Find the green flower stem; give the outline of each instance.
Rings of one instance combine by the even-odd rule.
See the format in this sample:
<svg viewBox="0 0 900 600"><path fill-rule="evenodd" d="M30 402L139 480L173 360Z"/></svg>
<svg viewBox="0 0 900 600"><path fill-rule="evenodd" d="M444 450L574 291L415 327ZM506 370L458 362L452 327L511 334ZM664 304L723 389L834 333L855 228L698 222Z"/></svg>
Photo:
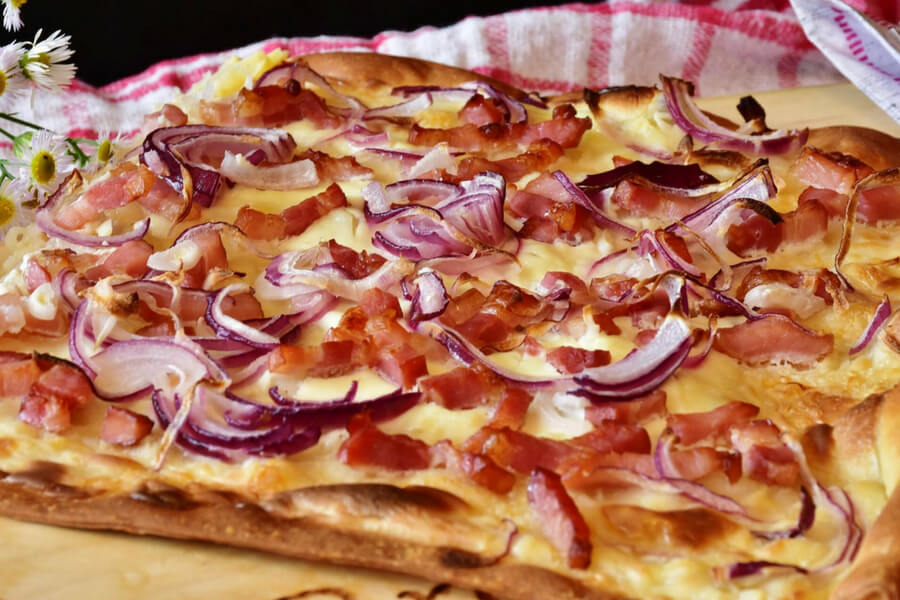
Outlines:
<svg viewBox="0 0 900 600"><path fill-rule="evenodd" d="M20 125L34 129L39 130L44 129L38 125L18 118L12 115L12 114L0 112L0 118Z"/></svg>
<svg viewBox="0 0 900 600"><path fill-rule="evenodd" d="M70 149L69 153L73 156L79 166L83 167L90 161L90 157L84 153L78 145L77 141L70 138L66 138L67 144L69 145Z"/></svg>
<svg viewBox="0 0 900 600"><path fill-rule="evenodd" d="M16 140L16 136L6 130L2 128L0 128L0 134L7 137L8 138L12 141L15 142Z"/></svg>

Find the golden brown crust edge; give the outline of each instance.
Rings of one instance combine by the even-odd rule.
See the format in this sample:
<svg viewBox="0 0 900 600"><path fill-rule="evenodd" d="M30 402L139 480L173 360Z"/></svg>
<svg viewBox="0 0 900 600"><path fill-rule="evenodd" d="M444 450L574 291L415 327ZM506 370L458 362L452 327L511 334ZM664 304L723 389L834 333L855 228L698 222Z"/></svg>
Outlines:
<svg viewBox="0 0 900 600"><path fill-rule="evenodd" d="M305 55L299 57L314 70L340 86L349 89L363 89L378 90L391 87L427 85L452 86L475 80L484 81L516 98L527 96L525 92L495 79L467 70L425 60L384 54L361 52L331 52Z"/></svg>
<svg viewBox="0 0 900 600"><path fill-rule="evenodd" d="M484 556L449 546L430 546L329 523L309 516L290 518L276 514L231 493L221 493L198 487L187 491L167 486L147 488L131 493L92 493L65 485L32 473L8 474L0 472L0 515L26 521L83 529L107 530L177 539L211 542L283 555L289 557L398 572L485 592L499 598L530 600L611 600L616 596L588 588L579 582L542 568ZM341 504L368 504L370 509L378 509L387 501L395 511L408 508L418 513L447 510L440 506L431 507L421 493L383 485L348 485L311 488ZM55 471L45 463L43 471Z"/></svg>
<svg viewBox="0 0 900 600"><path fill-rule="evenodd" d="M882 478L888 495L888 501L865 535L861 548L852 568L832 596L832 600L900 600L900 488L897 484L900 465L900 440L896 439L900 425L900 385L878 398L871 399L859 407L864 410L854 412L869 414L861 418L870 424L862 428L853 428L860 438L867 438L875 448Z"/></svg>

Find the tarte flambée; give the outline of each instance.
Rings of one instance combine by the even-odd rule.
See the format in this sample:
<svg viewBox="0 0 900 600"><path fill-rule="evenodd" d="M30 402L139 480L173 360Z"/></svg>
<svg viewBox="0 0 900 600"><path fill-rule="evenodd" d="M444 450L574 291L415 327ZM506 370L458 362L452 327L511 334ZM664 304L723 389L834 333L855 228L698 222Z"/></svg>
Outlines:
<svg viewBox="0 0 900 600"><path fill-rule="evenodd" d="M869 598L898 596L896 435L900 346L890 315L897 271L894 236L900 216L900 141L859 127L771 131L753 98L741 101L742 126L700 111L688 82L662 76L658 88L624 87L545 98L448 66L373 54L326 54L290 59L278 52L233 62L148 118L136 149L99 172L73 174L39 210L33 227L11 229L5 242L0 345L0 514L51 524L202 540L310 559L408 573L506 598Z"/></svg>

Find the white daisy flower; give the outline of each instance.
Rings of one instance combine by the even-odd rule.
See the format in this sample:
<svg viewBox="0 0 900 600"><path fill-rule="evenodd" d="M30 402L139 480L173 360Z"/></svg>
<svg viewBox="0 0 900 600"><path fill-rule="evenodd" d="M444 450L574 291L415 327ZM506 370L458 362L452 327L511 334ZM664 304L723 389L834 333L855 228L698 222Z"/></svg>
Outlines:
<svg viewBox="0 0 900 600"><path fill-rule="evenodd" d="M74 165L73 159L67 152L66 142L65 138L46 130L40 130L32 136L30 147L24 152L23 159L25 165L19 170L19 178L26 181L31 189L41 194L52 194Z"/></svg>
<svg viewBox="0 0 900 600"><path fill-rule="evenodd" d="M8 106L18 97L24 94L27 87L27 82L21 72L19 63L24 54L24 43L14 43L0 48L0 109Z"/></svg>
<svg viewBox="0 0 900 600"><path fill-rule="evenodd" d="M124 136L120 133L113 134L109 128L101 128L96 139L97 146L94 157L98 166L102 166L114 162L125 154L130 147L130 138Z"/></svg>
<svg viewBox="0 0 900 600"><path fill-rule="evenodd" d="M22 179L5 179L0 185L0 240L10 228L16 226L23 227L33 222L35 208L29 200L33 194L28 193L27 186Z"/></svg>
<svg viewBox="0 0 900 600"><path fill-rule="evenodd" d="M21 18L20 11L21 7L25 4L27 0L2 0L3 4L3 25L6 30L13 31L17 31L23 26L23 22Z"/></svg>
<svg viewBox="0 0 900 600"><path fill-rule="evenodd" d="M75 52L69 48L70 36L57 31L50 35L47 39L38 41L42 32L40 29L20 63L24 76L40 88L52 91L62 87L68 86L75 75L75 65L63 62L70 58Z"/></svg>

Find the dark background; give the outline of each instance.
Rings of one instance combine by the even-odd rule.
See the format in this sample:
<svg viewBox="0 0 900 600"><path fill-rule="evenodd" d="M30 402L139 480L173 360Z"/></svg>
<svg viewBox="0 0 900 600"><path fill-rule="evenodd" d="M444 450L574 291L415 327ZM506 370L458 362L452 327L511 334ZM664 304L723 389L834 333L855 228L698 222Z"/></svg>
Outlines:
<svg viewBox="0 0 900 600"><path fill-rule="evenodd" d="M232 48L275 36L344 35L370 37L384 30L410 31L425 25L440 26L450 25L469 15L485 16L519 8L564 3L551 0L486 0L479 2L464 0L392 0L367 3L329 0L302 1L274 0L187 0L179 1L127 0L97 0L86 2L71 0L31 0L22 7L22 15L26 26L13 37L19 40L32 39L38 27L46 34L58 29L71 35L79 78L93 85L102 85L123 77L138 73L159 60ZM8 32L1 32L5 41L12 37Z"/></svg>

